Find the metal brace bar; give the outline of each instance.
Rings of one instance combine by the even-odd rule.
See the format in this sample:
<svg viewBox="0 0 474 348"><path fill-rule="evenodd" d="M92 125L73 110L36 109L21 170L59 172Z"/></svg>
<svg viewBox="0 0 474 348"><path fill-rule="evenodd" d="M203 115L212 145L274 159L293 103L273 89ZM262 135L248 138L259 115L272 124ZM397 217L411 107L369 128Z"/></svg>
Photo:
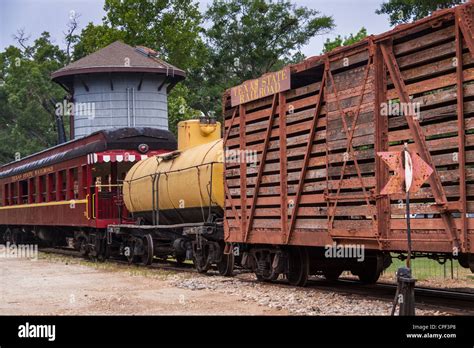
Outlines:
<svg viewBox="0 0 474 348"><path fill-rule="evenodd" d="M229 200L231 207L233 213L236 220L239 220L240 218L238 214L234 204L233 203L232 197L229 190L226 180L224 180L224 187L226 198L227 199Z"/></svg>
<svg viewBox="0 0 474 348"><path fill-rule="evenodd" d="M462 217L461 216L462 226L463 246L465 249L468 236L467 233L467 202L466 181L465 158L465 133L464 110L463 72L463 64L462 41L463 34L459 25L460 21L456 19L455 30L456 56L457 63L456 67L457 83L457 114L458 136L458 144L459 182L460 198Z"/></svg>
<svg viewBox="0 0 474 348"><path fill-rule="evenodd" d="M386 97L387 85L386 70L381 50L378 44L375 47L374 58L375 78L374 85L375 91L374 106L375 128L375 152L388 151L389 147L388 142L388 117L381 115L381 104L387 102L387 95ZM390 198L386 195L379 195L389 178L389 170L382 160L379 156L375 156L376 184L376 193L377 227L377 235L387 239L390 227Z"/></svg>
<svg viewBox="0 0 474 348"><path fill-rule="evenodd" d="M470 8L466 6L460 7L456 9L455 16L456 28L460 29L468 47L472 57L474 58L474 41L473 34L474 28L471 27L474 25L472 18L472 14L474 11L472 8L474 6L472 3ZM469 20L470 15L471 19L470 25L465 22ZM457 32L458 29L456 29L456 35L458 35ZM462 40L461 45L462 47Z"/></svg>
<svg viewBox="0 0 474 348"><path fill-rule="evenodd" d="M286 97L283 93L279 93L279 133L280 155L280 177L281 217L281 223L282 235L286 237L288 230L288 188L287 183L288 179L287 166L287 156L286 121Z"/></svg>
<svg viewBox="0 0 474 348"><path fill-rule="evenodd" d="M236 116L238 108L236 107L234 110L231 120L228 130L225 135L224 138L223 143L223 147L225 148L227 141L231 131L232 125L233 127L234 120Z"/></svg>

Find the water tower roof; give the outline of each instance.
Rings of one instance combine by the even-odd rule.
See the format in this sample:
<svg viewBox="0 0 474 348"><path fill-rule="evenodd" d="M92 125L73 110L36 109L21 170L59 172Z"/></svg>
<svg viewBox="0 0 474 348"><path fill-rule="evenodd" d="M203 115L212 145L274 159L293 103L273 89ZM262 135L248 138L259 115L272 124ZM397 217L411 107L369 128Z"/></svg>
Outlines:
<svg viewBox="0 0 474 348"><path fill-rule="evenodd" d="M73 76L83 74L128 72L133 73L147 73L164 75L175 82L185 78L186 73L182 70L160 59L155 51L146 47L142 46L133 47L120 41L115 42L60 69L51 74L52 80L68 87L71 85Z"/></svg>

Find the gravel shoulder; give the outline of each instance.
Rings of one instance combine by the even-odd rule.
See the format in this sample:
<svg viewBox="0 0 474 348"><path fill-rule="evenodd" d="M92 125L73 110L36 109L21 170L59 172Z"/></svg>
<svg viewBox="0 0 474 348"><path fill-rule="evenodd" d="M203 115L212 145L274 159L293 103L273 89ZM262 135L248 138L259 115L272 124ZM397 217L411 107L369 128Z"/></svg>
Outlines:
<svg viewBox="0 0 474 348"><path fill-rule="evenodd" d="M195 273L169 271L117 264L113 262L95 263L66 256L54 256L40 253L39 259L35 261L23 259L0 259L0 315L7 315L390 315L391 302L329 292L316 289L295 287L254 282L252 274L242 274L232 279L215 275L202 275ZM444 313L418 309L417 315L443 315Z"/></svg>

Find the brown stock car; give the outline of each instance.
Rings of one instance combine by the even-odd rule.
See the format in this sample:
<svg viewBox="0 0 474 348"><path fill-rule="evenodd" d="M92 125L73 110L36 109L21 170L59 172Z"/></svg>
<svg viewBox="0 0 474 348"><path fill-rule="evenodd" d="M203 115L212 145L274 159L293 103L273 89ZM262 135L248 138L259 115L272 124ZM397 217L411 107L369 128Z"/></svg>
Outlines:
<svg viewBox="0 0 474 348"><path fill-rule="evenodd" d="M413 252L439 258L454 257L464 266L474 270L474 8L473 2L451 9L439 11L431 16L411 24L403 25L381 35L371 36L354 45L337 49L325 55L310 58L290 67L291 88L287 90L276 78L271 88L251 91L263 84L250 81L225 93L223 100L225 124L225 147L229 150L258 152L257 165L242 163L226 163L225 178L226 205L225 214L225 240L229 243L240 243L244 264L254 270L260 279L271 280L285 272L292 284L305 285L308 274L321 272L328 278L336 279L343 270L350 270L364 281L375 281L382 270L390 264L389 252L406 252L407 242L404 195L379 195L392 173L375 153L383 151L400 151L405 143L435 170L419 191L411 195ZM364 245L366 257L364 261L324 257L325 246L342 245ZM409 105L415 106L404 113L399 111ZM232 94L245 93L239 98L230 98Z"/></svg>

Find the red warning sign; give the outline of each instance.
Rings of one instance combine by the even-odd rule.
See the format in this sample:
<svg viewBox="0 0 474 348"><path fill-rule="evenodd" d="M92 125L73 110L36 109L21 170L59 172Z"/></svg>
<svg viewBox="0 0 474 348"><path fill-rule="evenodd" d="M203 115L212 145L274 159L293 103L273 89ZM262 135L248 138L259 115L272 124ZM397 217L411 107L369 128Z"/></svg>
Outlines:
<svg viewBox="0 0 474 348"><path fill-rule="evenodd" d="M381 191L382 196L383 195L393 194L407 192L417 192L430 176L434 170L416 153L410 153L407 149L400 152L378 152L377 154L388 166L394 173Z"/></svg>

